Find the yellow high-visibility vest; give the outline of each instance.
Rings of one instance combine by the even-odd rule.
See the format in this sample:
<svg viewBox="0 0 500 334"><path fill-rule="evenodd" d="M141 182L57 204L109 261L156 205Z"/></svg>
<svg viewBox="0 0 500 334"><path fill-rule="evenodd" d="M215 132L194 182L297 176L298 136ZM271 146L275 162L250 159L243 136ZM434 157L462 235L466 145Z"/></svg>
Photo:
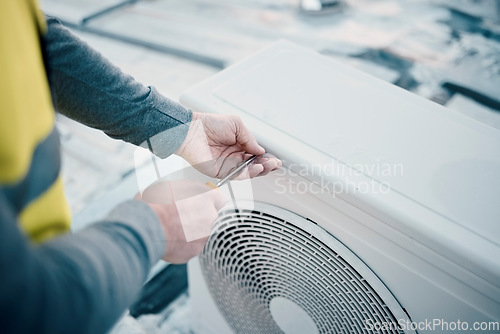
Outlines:
<svg viewBox="0 0 500 334"><path fill-rule="evenodd" d="M16 211L22 228L33 241L40 242L68 230L70 223L70 211L65 198L60 173L60 160L59 141L54 125L55 116L51 100L49 87L42 56L40 37L46 30L46 24L36 0L1 0L0 5L0 178L0 191L5 192Z"/></svg>

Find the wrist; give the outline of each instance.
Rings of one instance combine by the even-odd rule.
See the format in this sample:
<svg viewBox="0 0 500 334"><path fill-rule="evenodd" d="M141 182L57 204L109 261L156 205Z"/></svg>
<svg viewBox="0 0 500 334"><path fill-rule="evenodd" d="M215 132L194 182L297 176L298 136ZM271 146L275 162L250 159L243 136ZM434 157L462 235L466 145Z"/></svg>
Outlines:
<svg viewBox="0 0 500 334"><path fill-rule="evenodd" d="M144 202L154 213L158 222L161 227L162 234L158 235L162 240L166 241L170 233L168 229L168 223L172 218L174 213L173 213L168 210L172 207L168 205L157 204ZM167 245L165 244L164 252L161 257L165 256L167 249Z"/></svg>
<svg viewBox="0 0 500 334"><path fill-rule="evenodd" d="M200 130L204 134L202 119L201 113L196 112L192 112L192 116L191 121L189 125L189 129L186 136L181 144L174 153L175 154L186 159L186 148L190 142L192 142L196 136L200 135Z"/></svg>

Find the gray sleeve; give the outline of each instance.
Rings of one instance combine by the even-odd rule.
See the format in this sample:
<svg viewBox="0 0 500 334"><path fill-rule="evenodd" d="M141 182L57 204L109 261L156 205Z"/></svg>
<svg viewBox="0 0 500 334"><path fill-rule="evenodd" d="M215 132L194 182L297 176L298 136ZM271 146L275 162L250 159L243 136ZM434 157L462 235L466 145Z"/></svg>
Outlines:
<svg viewBox="0 0 500 334"><path fill-rule="evenodd" d="M145 141L151 138L154 153L163 158L175 152L185 138L192 115L191 111L161 95L155 88L144 86L112 64L100 54L65 28L57 19L47 18L48 29L45 39L48 72L54 101L57 111L84 124L102 130L111 137L147 147Z"/></svg>
<svg viewBox="0 0 500 334"><path fill-rule="evenodd" d="M137 296L149 270L164 252L163 231L154 213L146 204L136 201L131 201L115 209L105 220L75 234L64 235L38 246L32 245L20 231L13 211L0 190L0 295L0 332L5 333L103 333L107 331Z"/></svg>

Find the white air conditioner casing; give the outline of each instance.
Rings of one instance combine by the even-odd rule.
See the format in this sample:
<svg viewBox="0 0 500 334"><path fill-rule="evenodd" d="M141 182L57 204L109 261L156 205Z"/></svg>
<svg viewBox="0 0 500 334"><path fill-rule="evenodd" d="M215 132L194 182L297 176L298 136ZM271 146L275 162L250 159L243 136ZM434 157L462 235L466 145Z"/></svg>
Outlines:
<svg viewBox="0 0 500 334"><path fill-rule="evenodd" d="M377 333L359 321L373 316L382 323L388 316L371 314L371 309L391 312L394 318L421 327L392 331L381 328L380 333L458 333L452 327L459 321L471 327L477 322L490 322L490 328L477 333L498 333L493 326L500 318L500 132L494 129L399 88L286 41L279 42L218 74L184 93L180 101L195 111L238 115L266 149L284 161L283 170L252 180L253 202L248 205L244 194L235 199L239 212L229 209L222 216L203 255L189 263L189 285L196 333L255 333L260 332ZM425 327L425 322L449 322L448 327ZM226 244L217 240L231 234Z"/></svg>

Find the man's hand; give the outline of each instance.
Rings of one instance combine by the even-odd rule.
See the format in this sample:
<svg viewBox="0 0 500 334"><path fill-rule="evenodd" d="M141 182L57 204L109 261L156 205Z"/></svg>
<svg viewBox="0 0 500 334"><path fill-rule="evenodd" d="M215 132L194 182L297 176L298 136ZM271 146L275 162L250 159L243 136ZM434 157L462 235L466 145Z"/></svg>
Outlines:
<svg viewBox="0 0 500 334"><path fill-rule="evenodd" d="M211 177L219 178L223 178L237 166L248 159L253 155L261 156L253 161L248 168L249 177L261 176L281 167L281 161L272 155L266 154L264 148L260 147L255 138L244 125L239 117L231 115L219 115L199 113L193 112L191 125L185 140L176 152L176 154L182 157L201 172Z"/></svg>
<svg viewBox="0 0 500 334"><path fill-rule="evenodd" d="M166 251L163 257L165 261L172 263L184 263L201 252L209 236L212 225L218 217L218 212L226 203L224 196L220 192L201 183L184 180L160 181L148 187L141 195L137 195L136 199L145 201L156 213L163 227L164 235L158 238L166 241Z"/></svg>

